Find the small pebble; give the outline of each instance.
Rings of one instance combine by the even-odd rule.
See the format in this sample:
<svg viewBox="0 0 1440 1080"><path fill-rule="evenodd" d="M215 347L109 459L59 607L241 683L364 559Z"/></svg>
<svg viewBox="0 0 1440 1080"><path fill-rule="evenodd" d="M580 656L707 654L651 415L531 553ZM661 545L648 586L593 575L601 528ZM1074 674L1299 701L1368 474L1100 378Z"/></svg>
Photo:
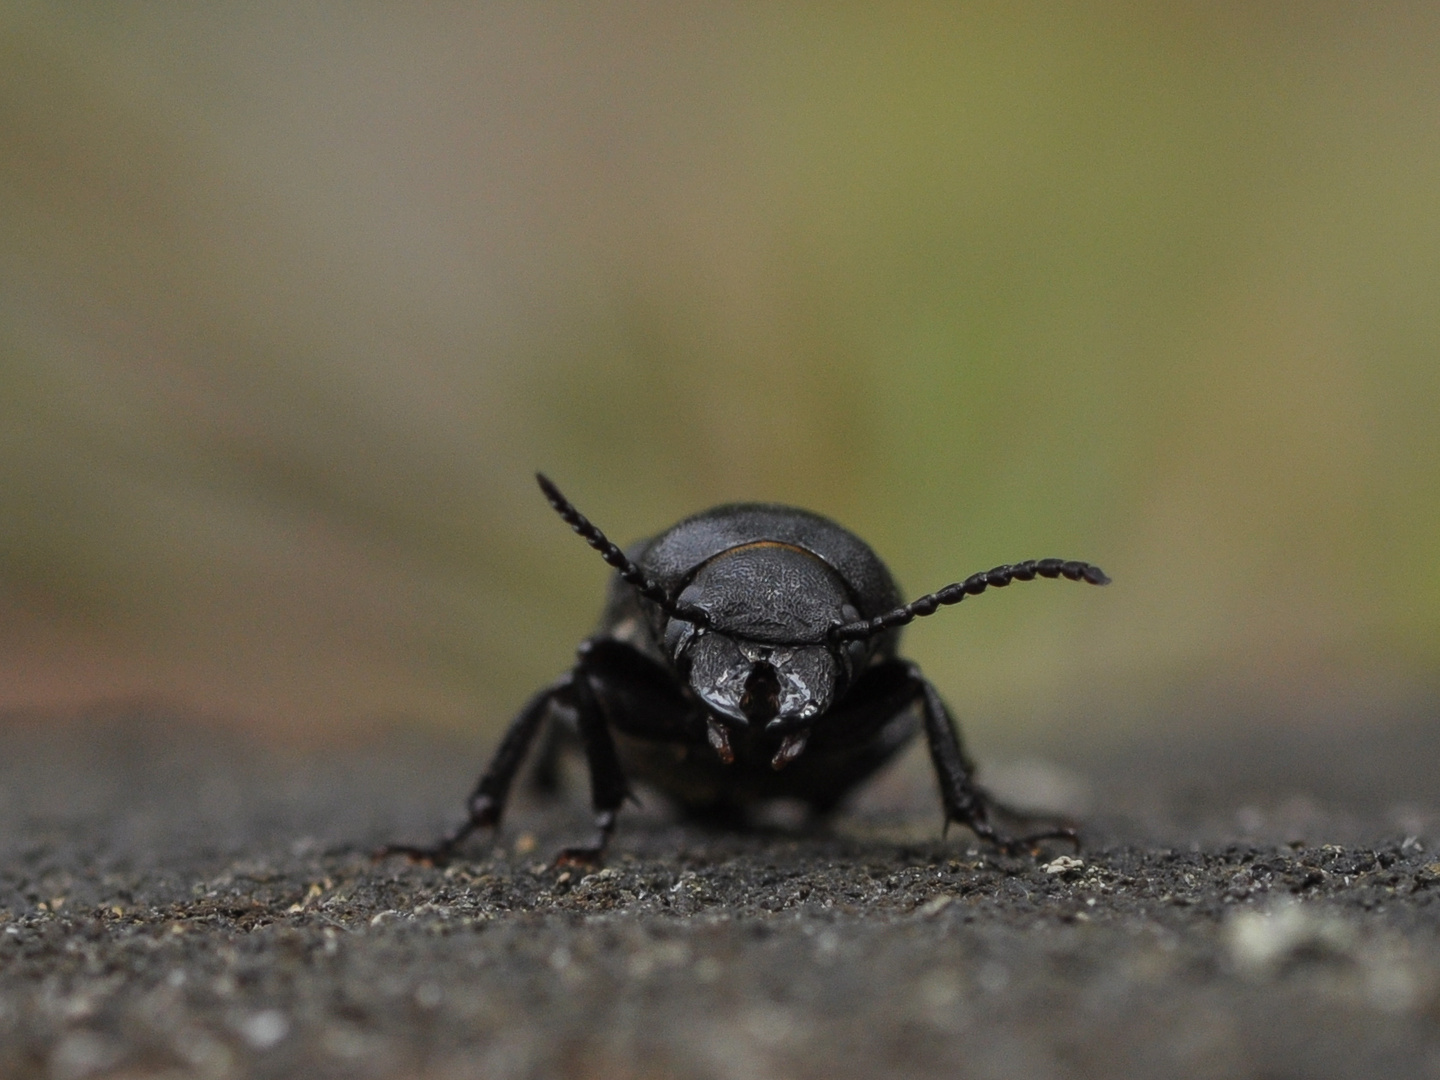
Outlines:
<svg viewBox="0 0 1440 1080"><path fill-rule="evenodd" d="M284 1013L278 1010L271 1009L258 1012L246 1018L237 1025L239 1033L246 1043L253 1049L263 1051L272 1048L285 1038L290 1029L290 1022Z"/></svg>

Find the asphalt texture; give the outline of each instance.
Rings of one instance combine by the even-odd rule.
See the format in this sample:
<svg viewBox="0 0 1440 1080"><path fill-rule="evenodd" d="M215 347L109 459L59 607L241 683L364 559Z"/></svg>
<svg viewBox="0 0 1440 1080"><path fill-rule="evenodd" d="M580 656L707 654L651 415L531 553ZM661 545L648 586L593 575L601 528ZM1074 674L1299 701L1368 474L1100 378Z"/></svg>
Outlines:
<svg viewBox="0 0 1440 1080"><path fill-rule="evenodd" d="M656 798L626 812L605 870L552 869L550 855L587 834L583 789L553 802L522 794L495 840L479 838L447 869L370 856L385 840L425 841L456 820L485 748L438 737L397 736L344 746L282 748L186 722L133 715L7 723L0 773L0 1077L716 1077L1440 1077L1440 831L1436 725L1422 711L1405 723L1270 728L1260 724L1047 747L1044 761L996 758L991 782L1015 799L1079 810L1086 843L1077 856L1060 844L1034 858L997 855L957 828L944 838L924 756L910 756L833 822L817 827L782 809L751 832L712 831L676 820Z"/></svg>

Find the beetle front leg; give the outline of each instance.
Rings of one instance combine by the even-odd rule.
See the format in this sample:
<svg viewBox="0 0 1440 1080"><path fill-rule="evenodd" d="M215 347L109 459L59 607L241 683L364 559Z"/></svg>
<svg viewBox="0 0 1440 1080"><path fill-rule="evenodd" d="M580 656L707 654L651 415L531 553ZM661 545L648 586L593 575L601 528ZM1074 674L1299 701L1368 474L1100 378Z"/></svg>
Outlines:
<svg viewBox="0 0 1440 1080"><path fill-rule="evenodd" d="M614 829L618 809L631 793L603 710L586 668L589 655L589 647L582 647L581 661L575 670L571 686L571 697L575 707L577 725L588 764L596 830L595 838L588 846L564 848L556 857L555 865L597 866L601 864L606 846Z"/></svg>
<svg viewBox="0 0 1440 1080"><path fill-rule="evenodd" d="M976 835L1008 853L1029 849L1042 840L1053 839L1065 840L1079 847L1078 835L1073 828L1061 826L1020 837L1001 836L989 821L989 798L973 781L974 767L962 749L958 729L948 708L936 689L916 668L911 667L911 678L919 687L922 712L929 750L939 783L946 816L946 825L955 822L970 828Z"/></svg>
<svg viewBox="0 0 1440 1080"><path fill-rule="evenodd" d="M567 696L576 679L573 672L532 697L512 722L489 765L480 778L467 802L468 819L433 846L386 845L376 853L376 858L399 854L437 865L448 863L464 840L478 829L497 825L503 812L511 786L539 729L555 702Z"/></svg>

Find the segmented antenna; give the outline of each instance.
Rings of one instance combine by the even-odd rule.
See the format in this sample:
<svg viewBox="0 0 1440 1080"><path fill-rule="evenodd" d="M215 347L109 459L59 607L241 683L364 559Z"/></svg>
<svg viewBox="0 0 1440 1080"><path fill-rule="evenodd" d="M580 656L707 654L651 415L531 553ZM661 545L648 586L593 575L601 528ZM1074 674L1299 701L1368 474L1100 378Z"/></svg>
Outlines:
<svg viewBox="0 0 1440 1080"><path fill-rule="evenodd" d="M1005 587L1013 581L1030 581L1036 577L1053 578L1063 577L1096 585L1107 585L1111 580L1100 568L1083 562L1054 559L1043 559L1002 566L976 574L919 598L910 603L870 619L832 625L827 636L832 640L863 640L895 627L906 625L916 618L933 614L939 607L958 603L970 595L976 595L991 587Z"/></svg>
<svg viewBox="0 0 1440 1080"><path fill-rule="evenodd" d="M657 605L668 614L699 625L708 625L705 613L701 610L688 605L682 608L674 602L660 585L647 577L639 566L630 559L577 509L544 474L537 472L536 479L550 504L566 523L611 566L617 570L621 578L636 589L639 594Z"/></svg>

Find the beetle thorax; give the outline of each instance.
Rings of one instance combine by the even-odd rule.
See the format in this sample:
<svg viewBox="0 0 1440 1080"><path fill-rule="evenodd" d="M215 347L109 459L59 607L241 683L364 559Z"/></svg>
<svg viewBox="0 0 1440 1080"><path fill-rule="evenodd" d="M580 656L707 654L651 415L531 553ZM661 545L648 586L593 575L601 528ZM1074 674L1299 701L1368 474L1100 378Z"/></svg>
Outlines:
<svg viewBox="0 0 1440 1080"><path fill-rule="evenodd" d="M831 623L844 620L844 610L850 605L846 588L832 569L815 555L793 546L763 541L731 549L702 564L680 595L679 602L704 611L712 628L733 637L774 645L820 642Z"/></svg>

